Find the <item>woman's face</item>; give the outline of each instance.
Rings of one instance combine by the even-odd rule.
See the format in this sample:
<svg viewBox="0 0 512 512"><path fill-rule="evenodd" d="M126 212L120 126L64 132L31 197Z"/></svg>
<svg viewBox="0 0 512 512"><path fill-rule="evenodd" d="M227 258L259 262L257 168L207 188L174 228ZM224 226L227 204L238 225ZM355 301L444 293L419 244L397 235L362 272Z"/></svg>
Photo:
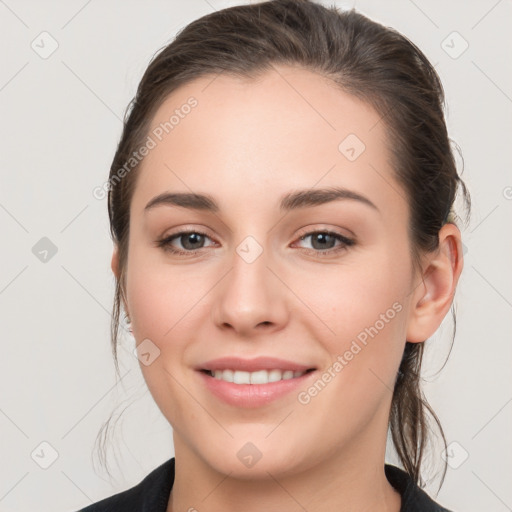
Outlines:
<svg viewBox="0 0 512 512"><path fill-rule="evenodd" d="M384 456L389 408L395 379L406 340L415 283L413 276L407 227L409 211L403 190L393 177L384 123L373 109L309 71L282 66L251 81L221 75L202 78L184 86L167 98L153 119L147 142L148 153L141 167L131 205L126 295L134 336L141 353L141 369L157 405L173 427L176 453L185 451L214 469L237 476L295 473L336 457ZM221 375L229 381L231 371L258 370L257 374L235 373L234 380L280 378L283 374L260 370L315 369L301 376L268 384L232 384L205 374L215 367L211 360L231 357ZM193 201L189 198L151 202L161 194L195 194L208 196L209 201ZM328 195L323 189L347 191ZM279 362L252 359L277 358Z"/></svg>

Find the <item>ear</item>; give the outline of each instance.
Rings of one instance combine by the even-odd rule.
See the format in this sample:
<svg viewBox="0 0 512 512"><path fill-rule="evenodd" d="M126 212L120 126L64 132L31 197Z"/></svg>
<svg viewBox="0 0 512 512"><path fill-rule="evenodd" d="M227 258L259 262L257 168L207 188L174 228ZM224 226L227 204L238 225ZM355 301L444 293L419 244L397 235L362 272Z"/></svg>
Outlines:
<svg viewBox="0 0 512 512"><path fill-rule="evenodd" d="M455 224L446 223L439 232L439 247L435 252L425 255L420 283L412 283L415 287L412 298L406 340L413 343L423 342L435 333L451 306L459 278L463 268L463 261L461 235L459 230Z"/></svg>

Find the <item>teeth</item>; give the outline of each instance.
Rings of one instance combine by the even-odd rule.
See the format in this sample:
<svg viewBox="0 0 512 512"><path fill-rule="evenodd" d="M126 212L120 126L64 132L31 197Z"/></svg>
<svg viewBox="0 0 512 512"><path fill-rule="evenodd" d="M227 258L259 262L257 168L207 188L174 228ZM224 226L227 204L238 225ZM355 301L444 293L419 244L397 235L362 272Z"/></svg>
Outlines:
<svg viewBox="0 0 512 512"><path fill-rule="evenodd" d="M253 372L227 370L217 370L213 372L210 372L214 378L223 380L227 382L232 382L236 384L265 384L282 380L286 380L299 377L306 373L305 371L295 371L288 370L284 371L277 369L273 369L269 371L265 370L261 370Z"/></svg>

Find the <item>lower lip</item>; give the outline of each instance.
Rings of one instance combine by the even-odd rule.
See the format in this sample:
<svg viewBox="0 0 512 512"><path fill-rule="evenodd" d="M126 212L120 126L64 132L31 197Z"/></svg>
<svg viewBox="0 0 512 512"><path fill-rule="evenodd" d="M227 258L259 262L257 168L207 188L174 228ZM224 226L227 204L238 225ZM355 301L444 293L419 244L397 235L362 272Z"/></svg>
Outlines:
<svg viewBox="0 0 512 512"><path fill-rule="evenodd" d="M216 396L228 404L239 407L259 407L269 403L295 390L306 383L304 382L317 372L313 370L299 377L265 384L236 384L219 379L217 379L202 371L198 372L207 388Z"/></svg>

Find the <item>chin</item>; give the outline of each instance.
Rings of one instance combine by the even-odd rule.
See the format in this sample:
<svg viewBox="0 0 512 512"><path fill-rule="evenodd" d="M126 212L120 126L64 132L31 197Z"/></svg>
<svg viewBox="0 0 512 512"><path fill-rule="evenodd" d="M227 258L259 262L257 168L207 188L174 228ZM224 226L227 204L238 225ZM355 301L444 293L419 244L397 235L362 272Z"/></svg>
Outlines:
<svg viewBox="0 0 512 512"><path fill-rule="evenodd" d="M210 447L207 453L202 454L203 461L218 472L240 480L268 479L271 475L277 477L277 475L284 476L294 474L307 469L307 467L302 467L304 460L304 450L298 447L290 447L280 450L270 444L262 438L261 442L254 441L237 442L233 440L229 443L219 445L220 449L212 452ZM296 456L300 453L300 457Z"/></svg>

